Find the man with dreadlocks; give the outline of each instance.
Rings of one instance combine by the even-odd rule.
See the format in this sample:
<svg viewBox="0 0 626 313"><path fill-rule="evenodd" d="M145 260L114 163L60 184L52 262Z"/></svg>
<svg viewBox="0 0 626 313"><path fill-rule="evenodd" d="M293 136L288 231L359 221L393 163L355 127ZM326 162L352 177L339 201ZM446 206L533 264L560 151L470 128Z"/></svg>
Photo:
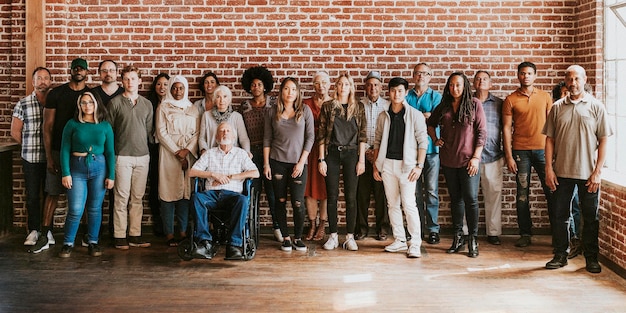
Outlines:
<svg viewBox="0 0 626 313"><path fill-rule="evenodd" d="M452 245L446 252L451 253L458 253L464 245L463 228L463 218L465 214L468 228L468 257L478 257L478 245L477 241L479 208L478 203L478 191L480 179L479 168L483 147L486 141L487 134L486 127L486 119L481 102L472 96L470 82L463 73L455 72L448 78L440 105L433 112L431 116L427 121L428 133L436 146L440 147L440 160L451 201L451 210L453 226L455 232ZM436 127L440 127L440 136L435 132Z"/></svg>

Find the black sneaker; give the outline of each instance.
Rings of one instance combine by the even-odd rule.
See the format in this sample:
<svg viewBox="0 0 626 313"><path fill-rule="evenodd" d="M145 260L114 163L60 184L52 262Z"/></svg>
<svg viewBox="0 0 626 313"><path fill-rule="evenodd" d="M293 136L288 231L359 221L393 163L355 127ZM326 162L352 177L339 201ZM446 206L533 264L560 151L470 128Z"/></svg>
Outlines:
<svg viewBox="0 0 626 313"><path fill-rule="evenodd" d="M291 240L283 240L283 242L281 246L281 250L287 252L293 251L292 250L292 244Z"/></svg>
<svg viewBox="0 0 626 313"><path fill-rule="evenodd" d="M130 246L135 247L140 247L144 248L149 247L152 245L149 243L144 241L141 236L129 236L129 240L128 241Z"/></svg>
<svg viewBox="0 0 626 313"><path fill-rule="evenodd" d="M301 239L295 239L293 243L293 247L298 251L307 251L307 247L303 242Z"/></svg>
<svg viewBox="0 0 626 313"><path fill-rule="evenodd" d="M597 259L597 257L586 257L586 270L591 273L601 273L601 267Z"/></svg>
<svg viewBox="0 0 626 313"><path fill-rule="evenodd" d="M527 235L523 235L516 241L515 246L518 247L526 247L531 245L531 236Z"/></svg>
<svg viewBox="0 0 626 313"><path fill-rule="evenodd" d="M115 238L115 248L122 250L128 250L129 248L129 244L126 238Z"/></svg>
<svg viewBox="0 0 626 313"><path fill-rule="evenodd" d="M69 258L71 255L73 248L72 246L68 245L64 245L59 253L59 257L64 258Z"/></svg>
<svg viewBox="0 0 626 313"><path fill-rule="evenodd" d="M101 256L102 254L102 250L100 246L96 243L90 243L88 246L88 251L90 256L95 257Z"/></svg>
<svg viewBox="0 0 626 313"><path fill-rule="evenodd" d="M36 254L48 249L49 249L49 244L47 236L43 234L39 234L39 236L34 246L32 246L29 250L30 253Z"/></svg>
<svg viewBox="0 0 626 313"><path fill-rule="evenodd" d="M439 233L435 232L430 232L429 237L427 241L428 244L439 244L440 242L440 238Z"/></svg>
<svg viewBox="0 0 626 313"><path fill-rule="evenodd" d="M88 235L89 234L85 234L82 236L81 245L83 247L87 247L89 246Z"/></svg>

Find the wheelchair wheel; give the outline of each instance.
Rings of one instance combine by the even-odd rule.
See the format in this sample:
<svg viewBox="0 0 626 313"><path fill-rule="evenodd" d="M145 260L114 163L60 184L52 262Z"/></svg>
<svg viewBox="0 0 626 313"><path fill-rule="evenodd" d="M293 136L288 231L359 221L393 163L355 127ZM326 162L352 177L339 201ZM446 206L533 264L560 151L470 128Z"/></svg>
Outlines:
<svg viewBox="0 0 626 313"><path fill-rule="evenodd" d="M196 246L195 242L189 239L185 239L178 244L177 251L178 255L181 259L185 261L189 261L193 259L193 254L197 247Z"/></svg>
<svg viewBox="0 0 626 313"><path fill-rule="evenodd" d="M244 258L247 262L247 260L252 260L254 257L256 253L257 248L254 238L247 238L246 241L247 242L245 251L244 252Z"/></svg>

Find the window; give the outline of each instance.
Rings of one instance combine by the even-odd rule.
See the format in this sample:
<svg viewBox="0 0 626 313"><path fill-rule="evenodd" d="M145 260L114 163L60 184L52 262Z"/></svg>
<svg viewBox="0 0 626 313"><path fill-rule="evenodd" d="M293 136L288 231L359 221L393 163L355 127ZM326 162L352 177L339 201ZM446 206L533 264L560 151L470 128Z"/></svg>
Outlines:
<svg viewBox="0 0 626 313"><path fill-rule="evenodd" d="M626 162L622 158L626 158L626 43L624 36L626 33L626 0L606 0L605 3L604 56L605 62L605 102L610 120L614 130L614 135L609 140L606 166L610 170L603 177L626 187Z"/></svg>

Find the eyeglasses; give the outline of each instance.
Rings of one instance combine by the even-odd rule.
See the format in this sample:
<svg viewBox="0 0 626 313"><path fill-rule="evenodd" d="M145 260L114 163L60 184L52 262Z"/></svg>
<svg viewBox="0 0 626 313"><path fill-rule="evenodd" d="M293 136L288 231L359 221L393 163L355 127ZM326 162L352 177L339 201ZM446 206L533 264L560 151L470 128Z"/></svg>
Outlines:
<svg viewBox="0 0 626 313"><path fill-rule="evenodd" d="M432 75L428 72L422 71L417 71L413 72L414 76L418 76L416 75L423 76L428 76Z"/></svg>
<svg viewBox="0 0 626 313"><path fill-rule="evenodd" d="M93 105L96 103L93 101L81 101L79 102L81 106Z"/></svg>
<svg viewBox="0 0 626 313"><path fill-rule="evenodd" d="M117 70L115 69L101 69L100 72L103 73L116 73Z"/></svg>

